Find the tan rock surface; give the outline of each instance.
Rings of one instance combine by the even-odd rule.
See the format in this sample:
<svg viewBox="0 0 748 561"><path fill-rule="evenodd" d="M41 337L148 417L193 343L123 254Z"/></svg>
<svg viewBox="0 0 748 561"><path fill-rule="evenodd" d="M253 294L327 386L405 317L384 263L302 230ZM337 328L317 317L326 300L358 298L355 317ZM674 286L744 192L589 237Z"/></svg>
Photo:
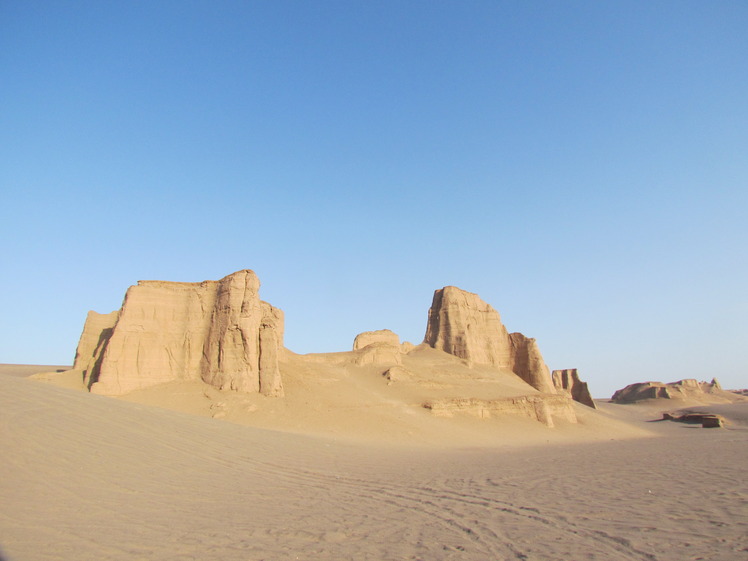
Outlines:
<svg viewBox="0 0 748 561"><path fill-rule="evenodd" d="M427 328L424 341L430 346L466 360L470 363L487 364L502 368L510 368L513 362L512 347L508 333L502 323L498 312L485 302L476 294L465 291L453 286L448 286L435 291L431 308L429 309Z"/></svg>
<svg viewBox="0 0 748 561"><path fill-rule="evenodd" d="M432 305L429 311L427 328L424 342L434 348L442 350L476 364L487 364L500 368L508 368L539 391L550 394L556 393L550 378L550 372L545 363L534 339L528 338L520 333L509 334L501 321L499 313L476 294L465 291L453 286L449 286L434 292Z"/></svg>
<svg viewBox="0 0 748 561"><path fill-rule="evenodd" d="M631 384L615 392L610 401L617 403L632 403L647 400L660 399L693 400L700 402L712 402L716 403L742 401L744 397L729 391L722 390L718 381L714 379L710 382L700 382L695 379L684 379L672 383L652 382L646 382Z"/></svg>
<svg viewBox="0 0 748 561"><path fill-rule="evenodd" d="M485 419L498 415L517 415L526 417L540 422L551 428L555 427L554 419L561 420L571 423L577 423L577 418L569 399L562 395L534 395L509 398L488 400L475 398L463 398L431 400L424 403L424 407L432 411L435 415L451 417L456 413L464 413Z"/></svg>
<svg viewBox="0 0 748 561"><path fill-rule="evenodd" d="M390 330L384 328L383 330L371 331L360 333L354 340L353 349L354 351L362 349L371 344L376 343L381 343L396 346L400 346L400 340L398 335Z"/></svg>
<svg viewBox="0 0 748 561"><path fill-rule="evenodd" d="M400 345L394 345L387 343L377 342L379 343L372 343L355 352L355 356L354 363L360 366L371 364L384 365L391 364L396 365L401 364L402 360L401 355Z"/></svg>
<svg viewBox="0 0 748 561"><path fill-rule="evenodd" d="M103 351L112 335L113 329L119 318L119 311L115 311L108 314L100 314L93 311L89 311L76 352L73 369L84 372L84 383L86 387L90 387L92 377L98 378Z"/></svg>
<svg viewBox="0 0 748 561"><path fill-rule="evenodd" d="M564 392L571 396L573 400L595 409L597 408L588 388L587 383L580 380L577 369L565 369L561 370L554 370L552 374L552 379L557 392Z"/></svg>
<svg viewBox="0 0 748 561"><path fill-rule="evenodd" d="M99 314L90 315L79 344L76 366L85 364L86 376L93 393L117 395L178 379L200 379L219 388L277 396L283 393L277 354L283 343L283 312L259 300L259 281L252 271L242 270L217 281L190 283L158 281L142 281L128 290L121 311L104 316ZM91 351L93 340L101 341Z"/></svg>
<svg viewBox="0 0 748 561"><path fill-rule="evenodd" d="M552 383L550 372L541 354L535 339L526 337L520 333L513 333L509 335L512 346L512 354L513 362L511 368L517 375L539 391L549 394L555 393L555 389Z"/></svg>

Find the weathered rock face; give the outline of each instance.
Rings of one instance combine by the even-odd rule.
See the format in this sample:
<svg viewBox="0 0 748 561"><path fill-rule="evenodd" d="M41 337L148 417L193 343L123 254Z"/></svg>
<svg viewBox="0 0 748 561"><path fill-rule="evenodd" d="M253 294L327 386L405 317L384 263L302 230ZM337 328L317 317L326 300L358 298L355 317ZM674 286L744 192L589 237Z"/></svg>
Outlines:
<svg viewBox="0 0 748 561"><path fill-rule="evenodd" d="M729 398L734 394L722 390L716 378L709 382L699 382L694 379L686 379L671 383L647 382L631 384L615 392L610 400L616 403L631 403L647 399L673 399L698 398L707 396Z"/></svg>
<svg viewBox="0 0 748 561"><path fill-rule="evenodd" d="M87 316L83 331L77 349L73 369L84 371L84 384L89 387L92 374L98 378L103 351L112 335L113 329L119 317L118 311L107 314L100 314L91 310Z"/></svg>
<svg viewBox="0 0 748 561"><path fill-rule="evenodd" d="M424 341L428 345L464 359L471 363L492 365L497 367L510 369L532 386L542 392L551 394L555 393L550 376L550 372L545 363L534 339L528 338L520 333L509 334L501 321L499 313L477 295L449 286L435 292L432 305L429 311L427 329Z"/></svg>
<svg viewBox="0 0 748 561"><path fill-rule="evenodd" d="M397 346L400 346L399 336L395 333L387 329L380 330L361 333L355 337L353 347L354 351L362 349L369 345L376 343L380 343Z"/></svg>
<svg viewBox="0 0 748 561"><path fill-rule="evenodd" d="M117 395L176 379L200 379L219 388L278 396L283 393L278 364L278 353L283 344L283 312L259 300L259 281L253 271L242 270L217 281L186 283L158 281L142 281L128 290L121 311L106 316L90 315L79 344L76 366L86 364L85 375L92 392L110 395ZM100 342L90 351L94 338Z"/></svg>
<svg viewBox="0 0 748 561"><path fill-rule="evenodd" d="M535 395L501 399L487 400L475 398L457 399L440 399L427 401L422 406L438 416L451 417L457 414L466 414L481 418L489 418L499 415L513 415L526 417L540 422L551 428L555 426L554 419L577 424L577 418L570 399L563 395Z"/></svg>
<svg viewBox="0 0 748 561"><path fill-rule="evenodd" d="M402 349L398 335L390 330L384 329L382 330L364 332L356 336L353 346L353 350L356 354L354 360L355 364L361 366L372 364L386 364L397 365L401 364L401 359Z"/></svg>
<svg viewBox="0 0 748 561"><path fill-rule="evenodd" d="M577 369L566 369L562 370L554 370L552 374L552 378L554 386L559 393L564 392L570 395L576 401L594 409L597 408L591 396L586 382L582 382L578 375Z"/></svg>
<svg viewBox="0 0 748 561"><path fill-rule="evenodd" d="M424 342L433 347L471 362L510 368L513 362L512 347L507 331L501 322L498 312L479 298L477 294L464 291L456 287L449 286L435 291L431 307L428 314L428 321Z"/></svg>
<svg viewBox="0 0 748 561"><path fill-rule="evenodd" d="M535 339L526 337L520 333L513 333L509 335L512 346L512 356L513 360L511 368L514 372L529 384L542 392L549 393L556 393L551 380L550 371L545 363L538 347Z"/></svg>

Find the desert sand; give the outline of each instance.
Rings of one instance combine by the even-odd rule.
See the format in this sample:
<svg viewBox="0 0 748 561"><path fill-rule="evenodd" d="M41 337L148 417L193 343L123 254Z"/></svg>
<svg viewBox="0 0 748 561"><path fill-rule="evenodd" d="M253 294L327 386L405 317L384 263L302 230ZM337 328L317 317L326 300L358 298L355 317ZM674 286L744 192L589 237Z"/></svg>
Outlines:
<svg viewBox="0 0 748 561"><path fill-rule="evenodd" d="M167 384L115 399L74 389L81 382L58 373L32 380L18 375L51 368L0 366L0 411L3 457L0 479L0 546L5 560L296 560L516 559L539 560L739 560L748 558L748 419L745 402L717 405L730 424L723 430L660 421L662 404L651 402L628 406L597 401L598 411L575 404L580 422L546 427L532 419L460 417L442 418L416 408L415 415L398 403L365 408L355 402L363 384L388 397L380 373L362 380L327 367L328 376L345 382L309 387L306 409L287 397L302 394L301 379L285 376L286 399L280 400L255 394L248 397L276 404L249 425L255 403L242 401L243 409L216 397L249 398L234 392L201 393ZM287 426L265 429L283 417Z"/></svg>

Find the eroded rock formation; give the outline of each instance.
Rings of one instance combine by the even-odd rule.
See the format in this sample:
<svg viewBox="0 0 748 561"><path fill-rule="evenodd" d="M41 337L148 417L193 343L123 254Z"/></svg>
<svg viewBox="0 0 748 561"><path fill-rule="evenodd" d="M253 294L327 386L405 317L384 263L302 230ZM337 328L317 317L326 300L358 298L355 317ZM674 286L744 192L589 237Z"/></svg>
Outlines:
<svg viewBox="0 0 748 561"><path fill-rule="evenodd" d="M706 412L677 412L673 413L669 412L665 412L662 419L690 424L701 424L703 428L721 428L725 426L725 418L720 415Z"/></svg>
<svg viewBox="0 0 748 561"><path fill-rule="evenodd" d="M699 382L695 379L684 379L673 383L647 382L631 384L615 392L610 400L616 403L631 403L647 399L676 399L712 397L730 398L733 394L722 389L716 378L709 382Z"/></svg>
<svg viewBox="0 0 748 561"><path fill-rule="evenodd" d="M142 281L128 289L121 310L107 314L89 313L77 350L74 368L82 372L87 387L96 394L119 395L174 380L200 380L219 389L261 393L271 397L284 395L280 369L281 356L288 376L298 376L313 364L322 364L331 369L327 381L380 372L393 387L423 394L424 405L436 415L451 416L458 413L486 417L513 414L528 417L553 427L554 419L576 423L572 397L582 401L580 388L587 389L575 374L560 378L558 393L535 340L506 330L497 311L474 294L449 286L435 292L423 345L415 348L411 343L401 343L397 334L387 329L362 333L354 339L353 352L298 356L283 350L284 312L259 299L260 282L251 270L242 270L215 281L193 283ZM462 371L455 374L449 369L437 372L422 351L446 358L448 363ZM427 346L450 353L463 361L436 353ZM226 414L216 410L212 416Z"/></svg>
<svg viewBox="0 0 748 561"><path fill-rule="evenodd" d="M428 322L424 342L432 347L462 358L471 363L486 364L509 369L529 384L544 393L552 394L556 391L551 381L550 372L545 363L534 339L526 337L520 333L509 334L501 321L499 313L477 295L452 286L435 291L428 317Z"/></svg>
<svg viewBox="0 0 748 561"><path fill-rule="evenodd" d="M487 400L475 398L455 399L438 399L425 402L422 406L438 416L451 417L457 413L466 414L481 418L490 418L496 415L513 415L526 417L540 422L551 428L555 426L554 419L577 424L577 418L571 404L571 400L565 395L534 395L500 399Z"/></svg>
<svg viewBox="0 0 748 561"><path fill-rule="evenodd" d="M283 391L278 362L278 353L283 344L283 312L259 299L259 281L253 271L243 269L215 282L187 283L156 281L142 281L128 289L121 311L106 315L89 314L76 354L76 368L84 370L84 379L92 392L115 396L176 379L201 379L217 388L260 393L271 396L283 395Z"/></svg>
<svg viewBox="0 0 748 561"><path fill-rule="evenodd" d="M354 363L359 366L364 366L369 364L392 365L396 365L401 364L402 347L398 335L390 330L385 329L360 333L355 337L353 346L354 356Z"/></svg>
<svg viewBox="0 0 748 561"><path fill-rule="evenodd" d="M597 408L591 396L586 382L582 382L578 375L577 369L565 369L561 370L554 370L552 374L552 378L554 386L558 392L564 392L571 396L573 400L595 409Z"/></svg>
<svg viewBox="0 0 748 561"><path fill-rule="evenodd" d="M353 347L354 351L362 349L369 345L376 343L381 343L400 347L400 340L398 335L390 330L384 328L383 330L371 331L361 333L355 337Z"/></svg>
<svg viewBox="0 0 748 561"><path fill-rule="evenodd" d="M84 382L86 387L90 387L92 373L98 375L103 351L112 335L113 329L119 318L119 311L115 311L108 314L100 314L91 310L87 316L76 352L73 369L84 371Z"/></svg>

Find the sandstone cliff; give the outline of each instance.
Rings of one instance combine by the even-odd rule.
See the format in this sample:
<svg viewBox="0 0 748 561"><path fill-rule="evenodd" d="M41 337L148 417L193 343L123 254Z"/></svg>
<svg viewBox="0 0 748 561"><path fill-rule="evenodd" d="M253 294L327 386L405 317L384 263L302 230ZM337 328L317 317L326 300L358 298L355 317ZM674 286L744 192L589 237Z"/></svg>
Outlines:
<svg viewBox="0 0 748 561"><path fill-rule="evenodd" d="M452 286L435 291L429 314L426 333L424 341L428 345L464 359L471 363L490 365L511 370L530 385L542 392L550 394L555 393L548 368L545 363L534 339L528 338L520 333L509 334L501 321L499 313L477 295Z"/></svg>
<svg viewBox="0 0 748 561"><path fill-rule="evenodd" d="M590 394L587 383L580 380L577 369L565 369L563 370L554 370L552 374L553 383L557 391L560 393L564 392L570 395L572 399L596 410L596 405Z"/></svg>
<svg viewBox="0 0 748 561"><path fill-rule="evenodd" d="M218 388L278 396L283 394L278 363L278 352L283 344L283 312L259 300L259 281L253 271L243 269L215 282L187 283L156 281L142 281L128 290L121 310L108 315L89 314L76 354L76 368L84 370L84 379L92 392L110 395L119 395L150 386L178 379L200 379Z"/></svg>

